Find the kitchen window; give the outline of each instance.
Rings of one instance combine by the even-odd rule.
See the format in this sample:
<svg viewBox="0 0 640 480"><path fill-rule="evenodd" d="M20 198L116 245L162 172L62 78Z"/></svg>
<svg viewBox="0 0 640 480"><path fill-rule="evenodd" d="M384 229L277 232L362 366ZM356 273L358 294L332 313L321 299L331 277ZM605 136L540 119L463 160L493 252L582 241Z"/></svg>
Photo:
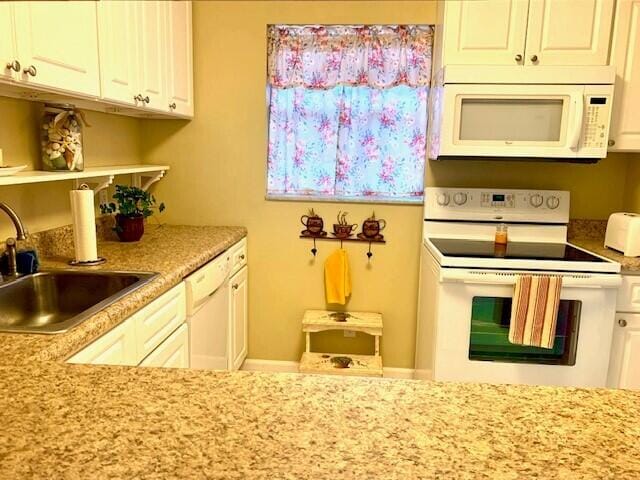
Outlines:
<svg viewBox="0 0 640 480"><path fill-rule="evenodd" d="M433 30L431 26L406 25L398 26L292 26L273 25L268 29L268 82L269 128L267 198L281 199L421 202L423 197L427 120L427 102L430 82Z"/></svg>

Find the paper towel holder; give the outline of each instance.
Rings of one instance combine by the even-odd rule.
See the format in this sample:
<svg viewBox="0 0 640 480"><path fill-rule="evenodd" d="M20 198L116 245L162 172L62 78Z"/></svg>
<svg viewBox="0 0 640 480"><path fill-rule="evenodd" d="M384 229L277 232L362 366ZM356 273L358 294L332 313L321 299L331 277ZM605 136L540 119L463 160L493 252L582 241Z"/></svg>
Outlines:
<svg viewBox="0 0 640 480"><path fill-rule="evenodd" d="M80 261L73 259L68 262L70 266L94 266L104 264L107 260L103 257L98 257L94 260ZM85 182L77 186L77 190L92 190Z"/></svg>

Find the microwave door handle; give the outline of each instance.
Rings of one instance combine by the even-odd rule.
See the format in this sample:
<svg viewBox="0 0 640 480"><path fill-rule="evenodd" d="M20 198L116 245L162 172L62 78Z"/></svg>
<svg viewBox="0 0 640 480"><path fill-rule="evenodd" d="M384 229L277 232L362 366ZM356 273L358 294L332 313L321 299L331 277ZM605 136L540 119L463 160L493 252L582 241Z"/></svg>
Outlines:
<svg viewBox="0 0 640 480"><path fill-rule="evenodd" d="M580 139L582 135L584 108L584 100L582 94L576 94L571 96L572 104L574 128L569 139L569 146L573 151L578 151Z"/></svg>

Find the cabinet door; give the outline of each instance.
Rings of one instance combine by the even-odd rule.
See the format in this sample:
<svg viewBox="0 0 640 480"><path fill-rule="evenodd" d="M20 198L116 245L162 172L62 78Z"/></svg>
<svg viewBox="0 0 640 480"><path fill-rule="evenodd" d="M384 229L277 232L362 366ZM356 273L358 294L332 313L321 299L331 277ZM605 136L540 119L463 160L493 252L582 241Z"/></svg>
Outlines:
<svg viewBox="0 0 640 480"><path fill-rule="evenodd" d="M460 1L444 2L445 9L444 26L444 64L479 65L521 65L524 56L528 8L528 0L464 0Z"/></svg>
<svg viewBox="0 0 640 480"><path fill-rule="evenodd" d="M141 362L140 366L147 367L178 368L189 368L189 337L187 324L183 324L175 331L163 342Z"/></svg>
<svg viewBox="0 0 640 480"><path fill-rule="evenodd" d="M119 365L125 365L132 366L137 364L136 354L135 335L133 324L130 320L126 321L114 328L69 359L67 363L92 364Z"/></svg>
<svg viewBox="0 0 640 480"><path fill-rule="evenodd" d="M20 72L20 80L28 84L49 87L65 91L98 97L100 93L99 83L96 1L79 2L53 1L50 2L16 2L14 6L15 10L15 32L18 57L24 69L31 68L31 73Z"/></svg>
<svg viewBox="0 0 640 480"><path fill-rule="evenodd" d="M101 1L98 5L98 25L100 64L101 94L102 98L131 105L135 104L134 97L138 94L137 87L137 80L138 68L137 61L138 55L137 51L138 27L136 17L137 6L131 2L109 1Z"/></svg>
<svg viewBox="0 0 640 480"><path fill-rule="evenodd" d="M607 65L613 12L614 0L530 0L525 63L531 65Z"/></svg>
<svg viewBox="0 0 640 480"><path fill-rule="evenodd" d="M0 2L0 79L8 79L17 78L18 74L12 69L12 64L17 61L17 57L15 49L13 22L13 7L12 3L6 2Z"/></svg>
<svg viewBox="0 0 640 480"><path fill-rule="evenodd" d="M610 151L640 151L640 110L635 106L640 105L640 0L618 0L615 25L612 44L611 63L616 67L616 82L610 134Z"/></svg>
<svg viewBox="0 0 640 480"><path fill-rule="evenodd" d="M248 267L245 266L235 275L229 280L231 287L230 305L231 343L230 351L231 355L230 369L235 370L239 369L247 355L248 347Z"/></svg>
<svg viewBox="0 0 640 480"><path fill-rule="evenodd" d="M611 357L609 368L608 381L608 386L613 388L640 389L640 314L622 314L618 313L616 317L616 324L614 328Z"/></svg>
<svg viewBox="0 0 640 480"><path fill-rule="evenodd" d="M168 6L164 1L137 1L138 13L138 33L139 57L138 66L139 90L144 100L139 105L149 109L167 111L167 48L166 37L167 29L166 16Z"/></svg>
<svg viewBox="0 0 640 480"><path fill-rule="evenodd" d="M167 37L168 43L168 106L169 111L188 116L193 116L193 76L192 43L192 6L190 1L174 1L168 3L167 25L168 33Z"/></svg>

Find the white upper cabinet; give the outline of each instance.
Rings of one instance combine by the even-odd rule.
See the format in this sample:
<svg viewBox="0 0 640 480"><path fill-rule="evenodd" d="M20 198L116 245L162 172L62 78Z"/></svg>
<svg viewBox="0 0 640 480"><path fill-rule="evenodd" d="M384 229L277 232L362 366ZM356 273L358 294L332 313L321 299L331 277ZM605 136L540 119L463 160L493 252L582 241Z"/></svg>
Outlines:
<svg viewBox="0 0 640 480"><path fill-rule="evenodd" d="M0 78L9 79L16 77L21 71L21 65L17 59L16 55L13 25L13 5L8 2L0 2Z"/></svg>
<svg viewBox="0 0 640 480"><path fill-rule="evenodd" d="M464 1L445 2L444 55L446 64L461 65L483 64L488 65L517 65L522 63L524 56L528 9L528 2L521 0L466 0Z"/></svg>
<svg viewBox="0 0 640 480"><path fill-rule="evenodd" d="M610 151L640 151L640 112L637 107L640 103L640 0L618 0L615 25L612 44L611 63L616 67L616 82L611 126L610 131Z"/></svg>
<svg viewBox="0 0 640 480"><path fill-rule="evenodd" d="M614 0L529 0L529 19L526 44L526 65L607 65L613 13Z"/></svg>
<svg viewBox="0 0 640 480"><path fill-rule="evenodd" d="M139 24L138 38L139 52L139 90L142 97L141 105L156 110L168 111L167 78L167 23L166 19L168 4L162 1L137 1Z"/></svg>
<svg viewBox="0 0 640 480"><path fill-rule="evenodd" d="M112 1L99 1L98 6L98 23L101 85L102 98L131 105L135 104L134 97L139 93L137 89L138 79L137 48L138 33L136 13L137 8L134 2Z"/></svg>
<svg viewBox="0 0 640 480"><path fill-rule="evenodd" d="M96 2L76 2L57 1L53 2L14 2L14 27L18 58L23 67L18 79L23 83L98 97L100 93L100 85L98 61L98 44Z"/></svg>
<svg viewBox="0 0 640 480"><path fill-rule="evenodd" d="M444 9L443 28L443 60L445 65L491 65L512 66L523 65L584 66L608 64L608 58L614 0L462 0L440 2Z"/></svg>
<svg viewBox="0 0 640 480"><path fill-rule="evenodd" d="M192 7L190 1L173 1L168 3L167 27L168 33L167 37L168 43L168 107L170 111L189 116L193 116L193 65L192 32Z"/></svg>

